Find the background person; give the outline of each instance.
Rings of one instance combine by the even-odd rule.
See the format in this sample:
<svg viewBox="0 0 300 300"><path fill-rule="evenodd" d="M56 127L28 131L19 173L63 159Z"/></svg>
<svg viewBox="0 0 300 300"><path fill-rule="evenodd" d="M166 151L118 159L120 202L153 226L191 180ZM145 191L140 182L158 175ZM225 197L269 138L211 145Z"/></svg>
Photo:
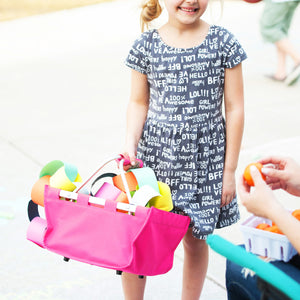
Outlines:
<svg viewBox="0 0 300 300"><path fill-rule="evenodd" d="M275 73L269 76L271 79L284 82L288 85L293 85L300 78L300 54L288 38L289 29L296 9L300 1L300 0L264 0L265 4L263 12L260 21L260 31L263 39L275 45L276 48L277 58ZM289 57L293 60L294 66L293 70L289 73L287 73L287 58Z"/></svg>
<svg viewBox="0 0 300 300"><path fill-rule="evenodd" d="M263 164L262 173L267 176L266 183L262 178L258 170L255 166L251 166L251 174L256 188L252 188L244 181L243 176L241 176L238 188L240 198L242 203L247 209L247 210L255 215L272 220L287 237L298 252L300 254L300 222L288 211L280 204L272 190L282 189L291 194L300 197L300 167L292 158L274 157L268 157L259 161ZM226 268L226 283L228 300L249 300L260 299L261 294L257 286L257 277L249 275L245 277L242 267L228 260ZM300 283L300 259L297 253L289 262L279 261L270 262L294 279Z"/></svg>

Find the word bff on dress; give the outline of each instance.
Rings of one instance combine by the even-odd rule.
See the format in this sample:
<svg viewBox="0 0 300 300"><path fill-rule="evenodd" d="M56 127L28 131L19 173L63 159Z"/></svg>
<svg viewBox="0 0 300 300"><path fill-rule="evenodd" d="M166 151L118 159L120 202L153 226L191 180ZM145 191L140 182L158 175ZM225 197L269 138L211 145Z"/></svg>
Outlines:
<svg viewBox="0 0 300 300"><path fill-rule="evenodd" d="M30 222L27 232L27 239L41 247L63 256L65 261L72 259L98 266L116 270L119 275L124 271L142 276L140 277L162 274L167 272L171 269L173 264L174 252L188 229L190 218L170 212L173 208L170 188L167 184L158 181L152 169L143 166L141 161L134 167L124 172L124 166L131 164L121 155L106 161L94 174L83 183L76 167L58 160L52 161L42 168L39 178L33 186L28 207L28 215ZM104 173L102 168L113 161L117 163L116 173L112 172ZM40 217L39 210L40 206L45 208L45 218Z"/></svg>

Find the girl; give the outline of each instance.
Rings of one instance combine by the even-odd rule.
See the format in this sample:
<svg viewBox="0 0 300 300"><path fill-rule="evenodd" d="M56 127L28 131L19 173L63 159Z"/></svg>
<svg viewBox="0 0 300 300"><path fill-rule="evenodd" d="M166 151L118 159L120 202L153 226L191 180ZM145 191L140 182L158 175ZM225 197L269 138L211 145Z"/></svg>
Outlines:
<svg viewBox="0 0 300 300"><path fill-rule="evenodd" d="M191 226L183 240L184 250L184 259L182 299L199 299L206 274L208 262L208 247L204 239L216 229L233 224L240 218L236 199L235 176L243 129L243 84L241 63L246 57L244 51L232 34L223 28L206 23L201 18L207 7L208 0L163 0L169 16L167 23L160 28L144 32L135 42L125 62L132 70L131 93L127 114L127 130L124 154L135 164L136 154L148 166L156 172L157 178L170 186L176 213L188 214L191 219ZM143 299L145 281L132 274L124 274L122 279L125 299ZM158 0L149 0L144 3L141 16L142 28L161 14L161 7ZM222 114L223 96L225 105L226 127Z"/></svg>

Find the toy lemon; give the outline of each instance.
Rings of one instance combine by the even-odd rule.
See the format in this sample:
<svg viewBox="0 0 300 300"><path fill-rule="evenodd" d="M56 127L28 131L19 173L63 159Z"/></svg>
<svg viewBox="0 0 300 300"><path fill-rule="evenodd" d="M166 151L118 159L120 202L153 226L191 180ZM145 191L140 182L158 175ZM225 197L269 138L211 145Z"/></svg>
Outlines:
<svg viewBox="0 0 300 300"><path fill-rule="evenodd" d="M41 206L44 206L44 190L46 184L52 187L61 189L69 191L73 191L77 186L73 183L81 182L81 178L78 173L77 169L74 165L65 163L59 160L53 160L45 165L42 169L39 176L40 177L34 185L31 191L31 198L33 202Z"/></svg>
<svg viewBox="0 0 300 300"><path fill-rule="evenodd" d="M56 188L68 191L73 191L76 187L76 185L72 182L80 182L81 178L77 171L77 168L69 164L68 165L66 164L57 170L50 178L50 186Z"/></svg>
<svg viewBox="0 0 300 300"><path fill-rule="evenodd" d="M158 181L158 185L159 191L161 195L153 198L148 202L147 207L151 207L153 206L156 208L167 211L171 211L173 208L173 204L171 195L171 191L168 185L162 182Z"/></svg>

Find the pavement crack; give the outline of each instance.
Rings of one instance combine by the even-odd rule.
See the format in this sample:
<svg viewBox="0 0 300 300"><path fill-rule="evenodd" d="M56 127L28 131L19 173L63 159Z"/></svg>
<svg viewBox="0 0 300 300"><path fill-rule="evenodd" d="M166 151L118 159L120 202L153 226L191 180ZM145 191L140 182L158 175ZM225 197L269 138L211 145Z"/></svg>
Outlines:
<svg viewBox="0 0 300 300"><path fill-rule="evenodd" d="M223 289L225 291L226 291L226 287L224 286L214 278L209 275L206 275L206 279L211 281L212 282L216 285Z"/></svg>
<svg viewBox="0 0 300 300"><path fill-rule="evenodd" d="M3 142L7 144L15 150L20 153L32 162L40 167L41 167L44 165L41 163L31 155L25 151L23 149L13 142L2 136L1 138L3 141Z"/></svg>

